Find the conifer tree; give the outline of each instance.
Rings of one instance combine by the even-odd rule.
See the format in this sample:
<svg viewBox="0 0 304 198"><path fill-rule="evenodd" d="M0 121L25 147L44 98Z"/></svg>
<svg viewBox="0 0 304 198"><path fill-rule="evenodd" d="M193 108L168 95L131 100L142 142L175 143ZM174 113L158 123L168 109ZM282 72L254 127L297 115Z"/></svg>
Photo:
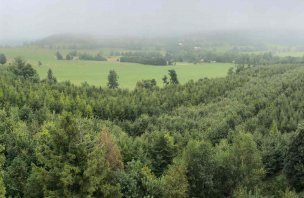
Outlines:
<svg viewBox="0 0 304 198"><path fill-rule="evenodd" d="M107 84L110 89L113 89L118 88L119 85L117 81L118 81L118 77L117 73L113 70L110 70L108 77L108 84Z"/></svg>

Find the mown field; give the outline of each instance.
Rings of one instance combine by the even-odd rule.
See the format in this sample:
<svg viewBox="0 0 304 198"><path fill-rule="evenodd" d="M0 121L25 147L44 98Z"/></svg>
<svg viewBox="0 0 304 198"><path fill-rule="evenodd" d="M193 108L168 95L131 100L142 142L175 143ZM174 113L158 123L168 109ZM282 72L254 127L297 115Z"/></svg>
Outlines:
<svg viewBox="0 0 304 198"><path fill-rule="evenodd" d="M234 66L233 64L225 63L203 63L199 64L183 63L179 63L174 66L156 66L144 65L133 63L125 63L106 61L101 62L99 61L70 61L62 60L60 61L56 60L55 55L56 50L30 47L32 48L0 48L0 53L4 53L7 57L9 62L13 60L14 57L20 56L30 63L38 72L41 78L46 78L47 70L51 68L54 74L60 82L68 80L78 85L84 82L86 82L92 85L97 85L106 86L107 82L107 77L109 70L114 69L118 74L120 87L125 88L129 88L131 89L135 87L137 81L155 78L159 86L162 86L162 77L167 74L169 69L175 69L177 73L180 82L184 83L190 80L197 80L206 77L210 78L217 77L222 77L226 75L229 68ZM60 50L61 53L65 55L69 50ZM42 64L41 66L37 65L39 60ZM97 53L95 49L92 53Z"/></svg>

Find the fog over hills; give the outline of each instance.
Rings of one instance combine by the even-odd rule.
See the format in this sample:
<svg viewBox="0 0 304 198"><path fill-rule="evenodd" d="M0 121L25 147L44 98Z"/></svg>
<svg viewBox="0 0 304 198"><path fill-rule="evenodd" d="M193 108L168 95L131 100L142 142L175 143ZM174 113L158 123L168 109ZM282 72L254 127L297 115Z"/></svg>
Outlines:
<svg viewBox="0 0 304 198"><path fill-rule="evenodd" d="M211 44L217 43L233 45L272 45L278 45L298 47L304 47L304 34L300 31L293 31L293 32L282 30L271 30L266 31L258 30L227 30L223 31L213 30L215 31L190 33L186 34L170 36L159 36L149 37L132 35L134 36L119 36L115 35L111 36L96 35L90 34L81 34L71 33L50 35L41 39L32 40L29 44L42 46L59 45L65 44L70 45L76 44L83 47L124 47L132 45L140 46L141 44L154 46L171 44L181 42L189 43L200 45L208 43Z"/></svg>
<svg viewBox="0 0 304 198"><path fill-rule="evenodd" d="M223 32L240 30L254 32L255 37L263 37L264 32L278 32L283 31L292 34L296 31L303 31L302 27L304 2L299 0L293 0L289 1L281 0L271 0L267 1L259 0L252 1L248 0L233 0L229 1L213 0L191 0L187 1L159 0L151 1L129 0L115 0L111 1L103 0L99 1L95 0L86 1L82 0L75 1L69 0L62 1L56 0L43 0L45 1L33 0L26 1L20 0L0 0L0 43L5 44L20 43L20 41L32 41L42 39L50 35L56 35L65 33L72 34L83 34L94 35L98 37L168 37L184 35L203 32ZM257 31L259 35L255 34Z"/></svg>

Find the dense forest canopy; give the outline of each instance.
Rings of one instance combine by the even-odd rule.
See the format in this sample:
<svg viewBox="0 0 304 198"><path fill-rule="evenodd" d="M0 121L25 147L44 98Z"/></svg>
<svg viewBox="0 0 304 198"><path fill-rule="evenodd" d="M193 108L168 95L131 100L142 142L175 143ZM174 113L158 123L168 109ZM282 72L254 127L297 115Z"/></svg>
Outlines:
<svg viewBox="0 0 304 198"><path fill-rule="evenodd" d="M117 74L113 71L109 73L109 88L105 88L87 85L76 86L68 82L58 82L50 69L46 79L40 79L36 71L22 59L18 58L12 63L0 67L0 119L1 167L0 192L1 196L14 197L271 197L302 197L304 188L303 165L303 122L304 66L296 64L290 65L245 65L229 71L228 77L191 81L182 85L178 84L177 75L174 70L168 73L172 80L161 89L153 80L139 82L134 90L129 90L117 88Z"/></svg>

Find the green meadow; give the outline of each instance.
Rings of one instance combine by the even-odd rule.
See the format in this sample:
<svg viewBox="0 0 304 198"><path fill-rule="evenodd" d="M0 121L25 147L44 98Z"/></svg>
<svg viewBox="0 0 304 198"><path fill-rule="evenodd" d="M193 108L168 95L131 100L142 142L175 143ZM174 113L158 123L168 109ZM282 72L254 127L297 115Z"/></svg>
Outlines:
<svg viewBox="0 0 304 198"><path fill-rule="evenodd" d="M92 85L102 86L106 86L107 82L107 77L109 70L113 69L119 74L119 84L121 88L129 88L131 89L135 87L137 81L148 79L156 79L158 85L162 87L162 77L168 74L168 70L172 69L176 70L180 82L184 83L190 80L196 80L207 77L207 78L222 77L226 75L229 68L234 66L233 64L225 63L202 63L198 64L184 63L178 63L174 66L156 66L144 65L133 63L123 63L112 61L93 61L71 60L70 61L64 60L56 60L55 55L56 50L52 49L36 48L33 47L29 48L0 48L0 53L4 53L7 57L9 63L14 59L12 58L19 56L23 58L28 62L37 70L41 78L45 78L47 74L47 70L51 68L54 74L59 81L70 81L75 84L79 85L84 82L86 82ZM99 50L87 50L88 53L95 53ZM69 50L60 50L61 53L65 55ZM37 65L39 60L42 64L41 66ZM102 53L105 50L101 50Z"/></svg>

